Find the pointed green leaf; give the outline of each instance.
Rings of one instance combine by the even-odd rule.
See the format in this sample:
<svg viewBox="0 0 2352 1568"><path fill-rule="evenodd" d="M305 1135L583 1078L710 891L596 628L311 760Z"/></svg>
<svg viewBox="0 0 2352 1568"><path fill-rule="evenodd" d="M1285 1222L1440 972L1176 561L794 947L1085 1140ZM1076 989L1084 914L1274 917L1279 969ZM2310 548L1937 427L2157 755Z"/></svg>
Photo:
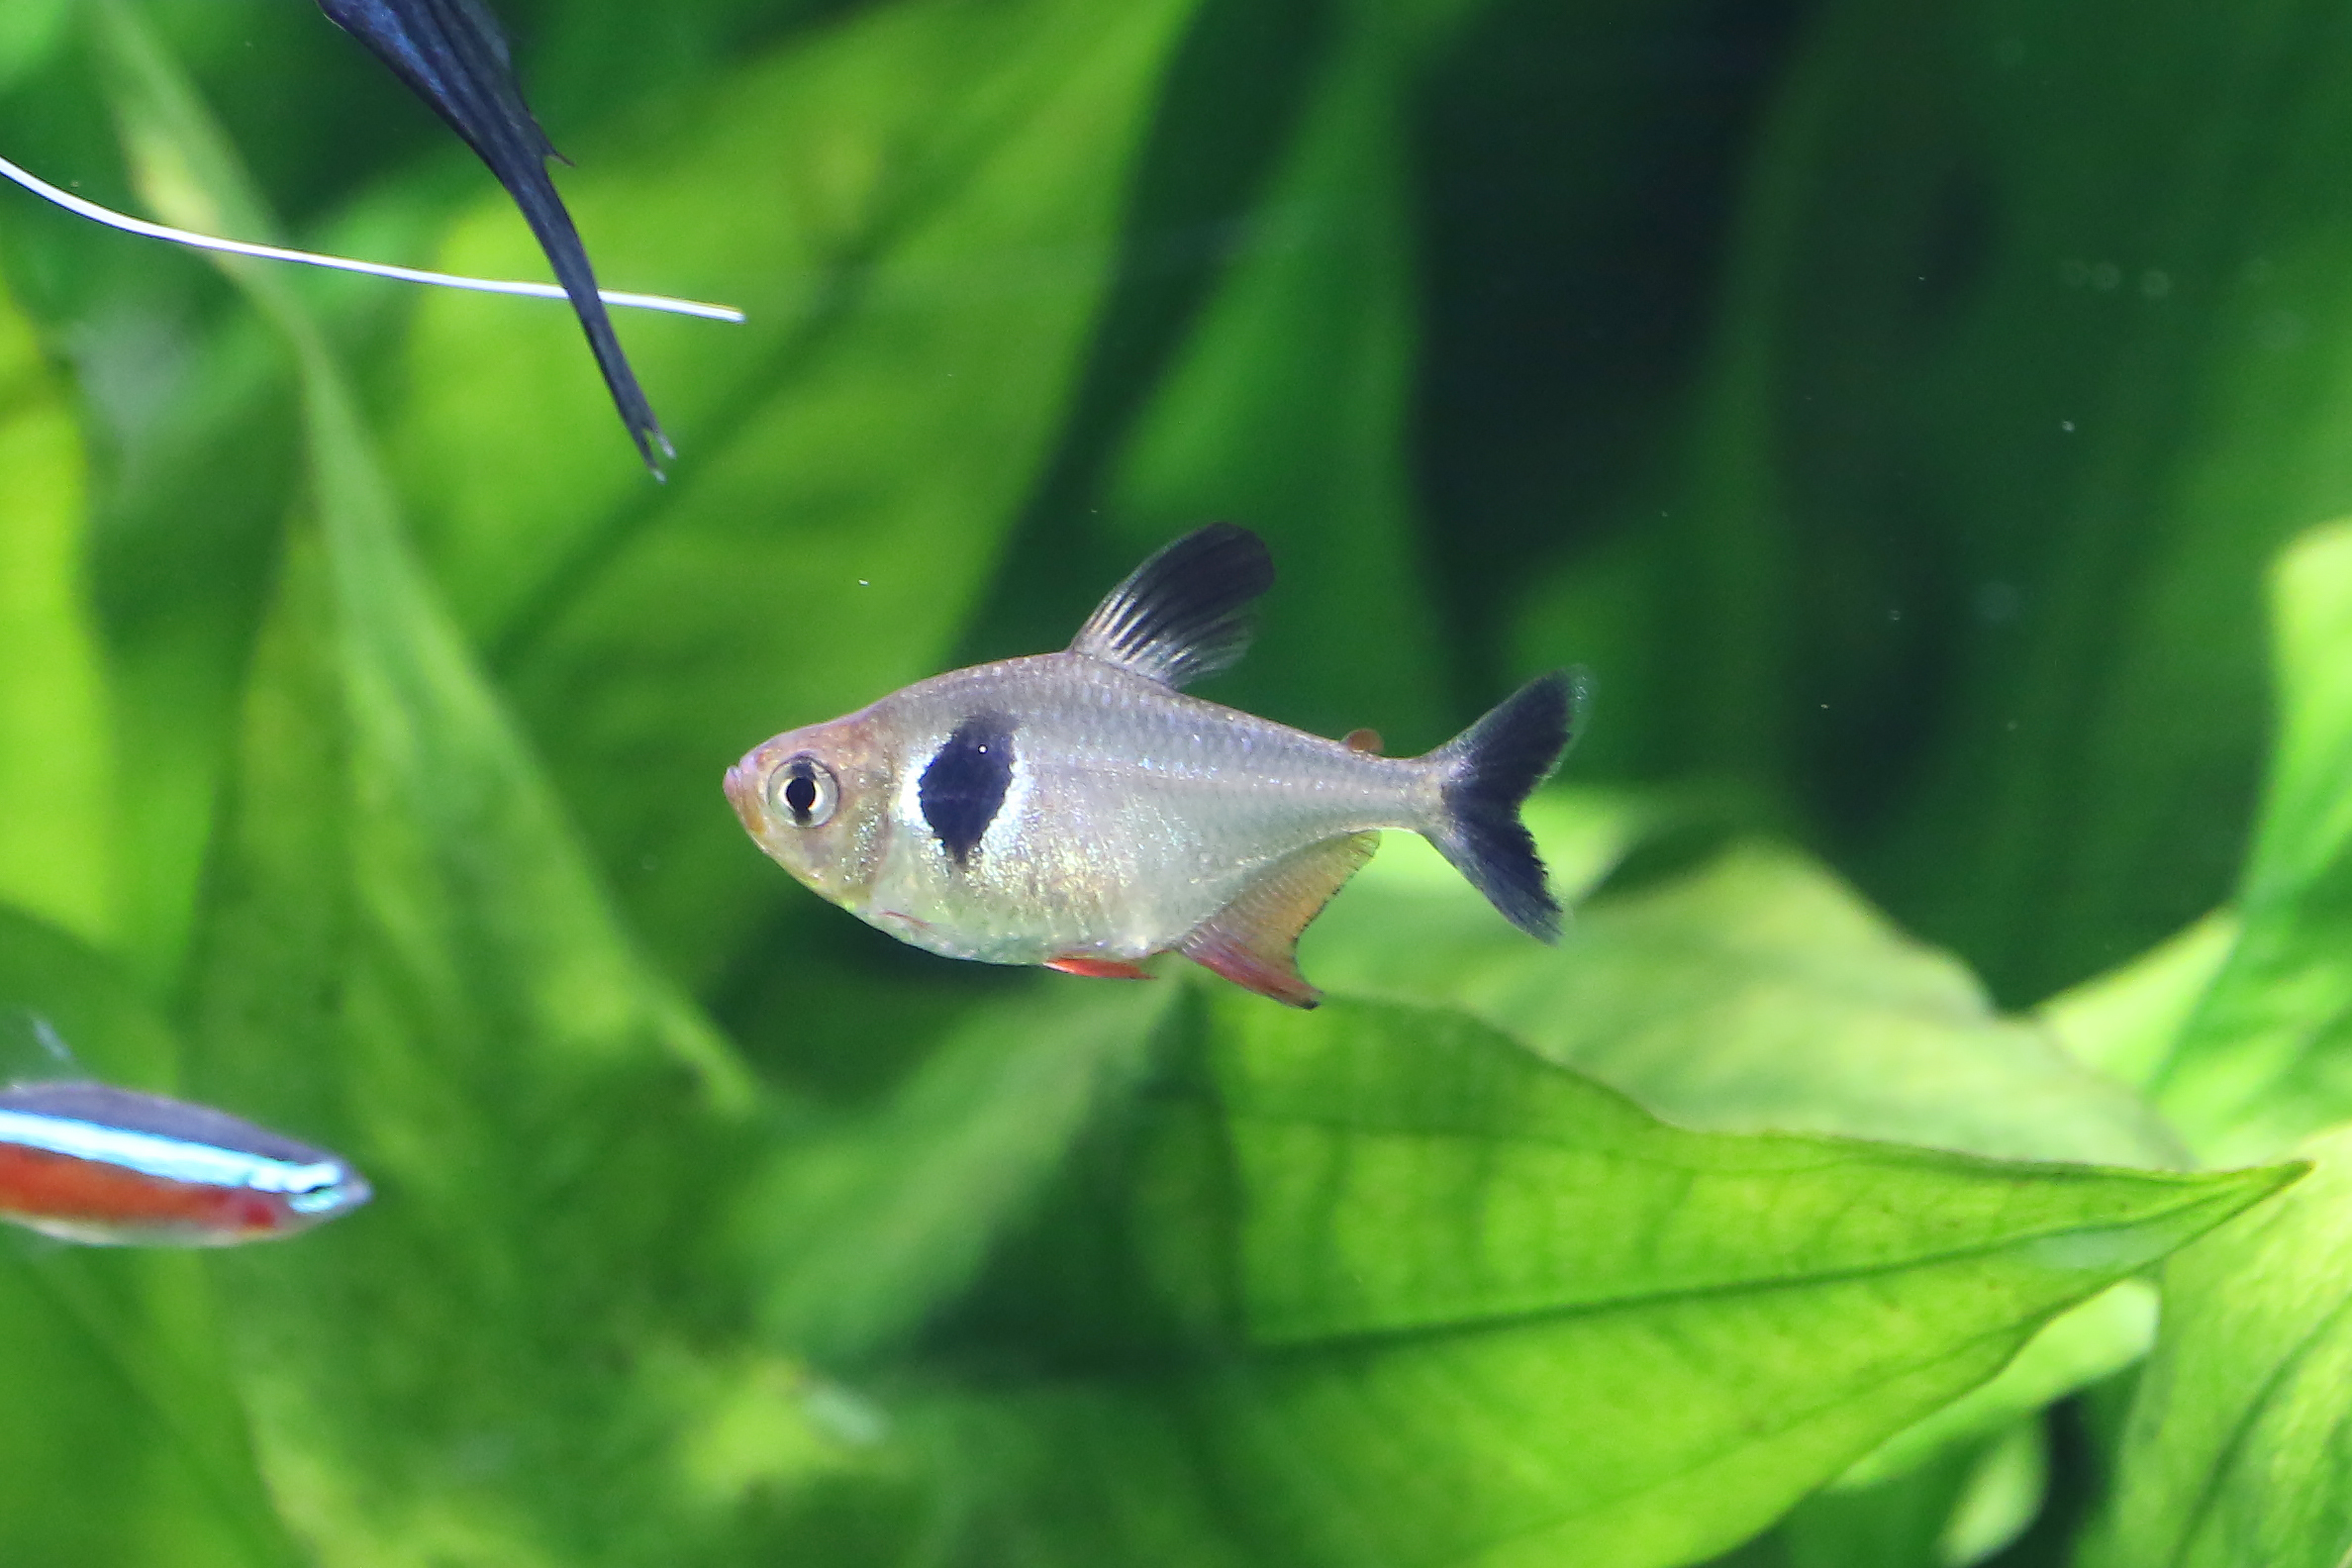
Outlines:
<svg viewBox="0 0 2352 1568"><path fill-rule="evenodd" d="M1057 1323L1090 1385L1175 1421L1204 1491L1236 1501L1229 1526L1250 1548L1282 1562L1670 1565L1734 1545L1900 1428L1991 1377L2045 1322L2277 1190L2293 1169L2200 1176L2020 1165L1864 1143L1682 1132L1462 1017L1339 1001L1306 1015L1221 995L1191 1066L1174 1066L1144 1132L1146 1153L1075 1173L1073 1190L1098 1194L1108 1173L1126 1171L1127 1234L1156 1307L1117 1293L1074 1298L1038 1284L1028 1322ZM1131 1371L1092 1372L1109 1303L1124 1301Z"/></svg>

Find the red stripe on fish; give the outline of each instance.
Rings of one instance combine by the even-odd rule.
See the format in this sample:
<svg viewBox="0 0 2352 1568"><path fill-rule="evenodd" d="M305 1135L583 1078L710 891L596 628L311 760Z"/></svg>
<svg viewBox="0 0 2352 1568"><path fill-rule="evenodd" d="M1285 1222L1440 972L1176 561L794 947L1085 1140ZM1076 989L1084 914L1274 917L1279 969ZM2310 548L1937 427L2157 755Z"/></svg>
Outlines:
<svg viewBox="0 0 2352 1568"><path fill-rule="evenodd" d="M262 1235L279 1229L292 1216L270 1195L240 1189L174 1182L104 1163L12 1144L0 1144L0 1214L37 1225L46 1223L113 1229L204 1234L226 1240Z"/></svg>

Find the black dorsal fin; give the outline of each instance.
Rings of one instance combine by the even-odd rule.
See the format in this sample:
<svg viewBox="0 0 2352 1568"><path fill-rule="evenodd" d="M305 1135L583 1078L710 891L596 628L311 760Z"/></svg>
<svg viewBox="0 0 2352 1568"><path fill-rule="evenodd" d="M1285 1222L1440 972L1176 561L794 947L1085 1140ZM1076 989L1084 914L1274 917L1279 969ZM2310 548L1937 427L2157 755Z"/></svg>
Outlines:
<svg viewBox="0 0 2352 1568"><path fill-rule="evenodd" d="M1272 555L1259 536L1235 525L1221 523L1204 527L1165 545L1148 558L1105 598L1073 640L1070 649L1122 666L1174 688L1232 665L1245 652L1254 628L1253 605L1274 583Z"/></svg>

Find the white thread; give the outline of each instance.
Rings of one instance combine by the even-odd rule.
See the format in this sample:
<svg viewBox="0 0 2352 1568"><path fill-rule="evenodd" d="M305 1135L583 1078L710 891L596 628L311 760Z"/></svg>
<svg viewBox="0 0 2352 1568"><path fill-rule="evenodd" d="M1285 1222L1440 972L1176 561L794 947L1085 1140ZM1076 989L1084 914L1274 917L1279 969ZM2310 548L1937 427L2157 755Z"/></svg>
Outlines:
<svg viewBox="0 0 2352 1568"><path fill-rule="evenodd" d="M270 260L286 261L409 282L472 291L557 300L568 298L559 285L514 280L488 280L205 236L120 214L44 181L1 156L0 175L65 210L120 231L195 248ZM599 290L600 297L608 306L648 310L735 323L745 321L744 312L734 307L625 291Z"/></svg>

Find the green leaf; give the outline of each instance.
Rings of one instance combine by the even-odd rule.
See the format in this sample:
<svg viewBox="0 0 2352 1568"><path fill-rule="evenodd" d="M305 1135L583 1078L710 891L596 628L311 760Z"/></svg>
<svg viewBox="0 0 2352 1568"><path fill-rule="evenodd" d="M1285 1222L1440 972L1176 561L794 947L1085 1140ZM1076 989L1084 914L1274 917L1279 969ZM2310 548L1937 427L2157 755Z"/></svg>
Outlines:
<svg viewBox="0 0 2352 1568"><path fill-rule="evenodd" d="M2337 1568L2352 1547L2352 1523L2343 1505L2352 1492L2352 1413L2344 1397L2352 1378L2352 1134L2335 1130L2307 1146L2315 1171L2279 1201L2222 1228L2166 1263L2164 1324L2126 1426L2112 1502L2083 1560L2100 1568Z"/></svg>
<svg viewBox="0 0 2352 1568"><path fill-rule="evenodd" d="M2259 576L2282 541L2352 507L2341 434L2350 384L2334 351L2352 306L2332 193L2352 120L2334 28L2288 4L1945 8L1927 16L1847 0L1810 14L1753 143L1692 431L1663 448L1684 489L1670 519L1641 518L1658 584L1627 646L1664 670L1627 683L1649 694L1656 765L1736 774L1774 790L1907 925L1966 953L2003 999L2033 1001L2151 944L2228 896L2265 741Z"/></svg>
<svg viewBox="0 0 2352 1568"><path fill-rule="evenodd" d="M376 1205L300 1245L230 1258L238 1364L274 1495L311 1549L326 1561L683 1561L750 1549L798 1517L782 1506L842 1466L807 1425L803 1384L770 1368L733 1400L718 1397L760 1361L698 1342L746 1305L705 1271L716 1210L710 1195L745 1168L752 1091L723 1045L632 947L542 776L412 559L346 386L309 320L282 297L255 286L301 365L316 520L294 532L248 692L232 814L200 933L194 1010L204 1094L323 1135L375 1178ZM163 56L124 14L121 38L130 112L208 137ZM748 1462L739 1431L804 1433Z"/></svg>
<svg viewBox="0 0 2352 1568"><path fill-rule="evenodd" d="M742 1226L767 1284L761 1320L776 1338L826 1364L859 1360L899 1339L967 1289L1001 1231L1029 1218L1034 1200L1088 1123L1129 1092L1143 1065L1143 1047L1167 999L1158 988L1058 988L1051 994L1031 985L1016 996L969 1012L883 1108L787 1153L744 1203Z"/></svg>
<svg viewBox="0 0 2352 1568"><path fill-rule="evenodd" d="M119 945L127 964L158 995L179 986L236 723L239 685L270 588L280 526L290 505L300 435L291 359L268 323L238 310L195 346L176 341L182 324L150 300L109 298L76 328L84 395L106 415L120 448L100 487L91 555L92 586L114 691L117 733L172 764L123 769L114 816L121 905ZM192 93L155 62L153 43L115 0L88 0L85 10L116 137L131 147L126 173L144 208L204 233L281 244L285 240L229 144L208 127ZM203 261L167 246L101 232L127 271L161 291L191 272L220 292ZM281 307L297 297L285 270L250 265L237 275Z"/></svg>
<svg viewBox="0 0 2352 1568"><path fill-rule="evenodd" d="M116 931L112 716L88 596L89 514L82 439L71 407L13 301L0 294L0 896L68 928L87 940L105 942Z"/></svg>
<svg viewBox="0 0 2352 1568"><path fill-rule="evenodd" d="M1301 963L1326 989L1456 1004L1681 1125L1710 1129L1821 1131L2007 1156L2168 1166L2186 1159L2172 1133L2125 1088L2074 1061L2033 1022L2000 1016L1960 963L1904 935L1826 872L1791 851L1756 844L1733 849L1691 875L1586 905L1550 949L1510 931L1436 856L1403 834L1389 834L1380 856L1310 932ZM1531 814L1540 847L1569 867L1568 892L1592 854L1575 841L1569 820Z"/></svg>
<svg viewBox="0 0 2352 1568"><path fill-rule="evenodd" d="M289 1568L300 1559L278 1522L249 1449L243 1409L226 1372L215 1297L197 1259L184 1253L55 1247L13 1232L0 1237L0 1339L9 1356L9 1397L0 1403L0 1559L64 1567ZM111 964L72 936L14 909L0 906L0 1077L56 1069L31 1040L30 1020L47 1023L92 1072L112 1082L168 1091L176 1061L172 1034Z"/></svg>
<svg viewBox="0 0 2352 1568"><path fill-rule="evenodd" d="M2047 1445L2039 1420L2019 1421L1992 1437L1943 1449L1924 1464L1864 1486L1832 1489L1802 1502L1781 1526L1751 1549L1754 1562L1790 1568L1963 1568L1993 1555L2028 1526L2042 1506L2048 1471ZM1751 1563L1750 1553L1722 1559L1722 1568Z"/></svg>
<svg viewBox="0 0 2352 1568"><path fill-rule="evenodd" d="M2226 1159L2249 1150L2276 1151L2318 1127L2352 1117L2352 978L2342 959L2352 931L2352 524L2337 524L2306 536L2277 563L2273 596L2282 721L2261 822L2239 899L2241 929L2227 959L2154 1078L2153 1092L2208 1157Z"/></svg>
<svg viewBox="0 0 2352 1568"><path fill-rule="evenodd" d="M738 948L762 912L799 895L748 847L716 792L722 769L767 734L847 711L941 667L1055 435L1116 251L1122 188L1189 0L1103 7L1076 0L921 1L865 9L671 105L620 147L584 149L567 193L607 279L731 300L751 313L745 327L641 319L623 325L641 375L682 453L667 489L650 486L618 432L573 324L559 311L453 298L426 303L415 326L398 446L426 551L467 631L488 648L621 895L665 959L703 980ZM487 193L440 258L459 270L497 273L532 264L532 244L501 199Z"/></svg>
<svg viewBox="0 0 2352 1568"><path fill-rule="evenodd" d="M2033 1022L1997 1016L1973 979L1954 961L1904 936L1828 875L1788 850L1737 848L1689 876L1584 906L1556 949L1543 949L1505 928L1434 854L1393 833L1382 854L1319 923L1307 959L1320 982L1368 994L1449 1000L1685 1127L1723 1130L1808 1129L1996 1155L2164 1166L2187 1162L2177 1138L2132 1093L2073 1060ZM1991 1433L2144 1353L2152 1326L2123 1294L2102 1299L2051 1324L1996 1382L1893 1438L1848 1477L1857 1485L1887 1481L1954 1449L1972 1451ZM1561 819L1554 809L1529 816L1548 860L1567 868L1566 890L1579 885L1596 817ZM1927 1505L1912 1486L1897 1502L1864 1509L1908 1518Z"/></svg>
<svg viewBox="0 0 2352 1568"><path fill-rule="evenodd" d="M2053 997L2034 1011L2036 1016L2077 1059L2136 1088L2145 1089L2167 1062L2230 954L2240 933L2236 914L2219 910L2125 964Z"/></svg>
<svg viewBox="0 0 2352 1568"><path fill-rule="evenodd" d="M1890 1434L1993 1376L2042 1323L2274 1191L2293 1169L2198 1176L2018 1165L1856 1142L1682 1132L1460 1016L1339 1001L1303 1015L1221 994L1143 1114L1136 1145L1075 1169L1068 1199L1038 1229L1064 1247L974 1323L1054 1323L1079 1381L1005 1395L1004 1413L1091 1399L1161 1411L1183 1435L1199 1494L1233 1500L1223 1528L1265 1559L1289 1562L1663 1565L1690 1561L1748 1536ZM1075 1261L1096 1254L1075 1234L1088 1204L1130 1247L1136 1280L1122 1291ZM1117 1503L1081 1519L1054 1519L1060 1529L1114 1528Z"/></svg>
<svg viewBox="0 0 2352 1568"><path fill-rule="evenodd" d="M2159 1313L2158 1292L2144 1280L2125 1280L2053 1320L1998 1376L1897 1435L1849 1468L1835 1484L1840 1488L1866 1487L1913 1469L1941 1450L1978 1446L2010 1430L2062 1397L2124 1369L2144 1356L2155 1341Z"/></svg>
<svg viewBox="0 0 2352 1568"><path fill-rule="evenodd" d="M0 91L6 90L41 67L54 51L64 33L74 0L20 0L0 13Z"/></svg>

